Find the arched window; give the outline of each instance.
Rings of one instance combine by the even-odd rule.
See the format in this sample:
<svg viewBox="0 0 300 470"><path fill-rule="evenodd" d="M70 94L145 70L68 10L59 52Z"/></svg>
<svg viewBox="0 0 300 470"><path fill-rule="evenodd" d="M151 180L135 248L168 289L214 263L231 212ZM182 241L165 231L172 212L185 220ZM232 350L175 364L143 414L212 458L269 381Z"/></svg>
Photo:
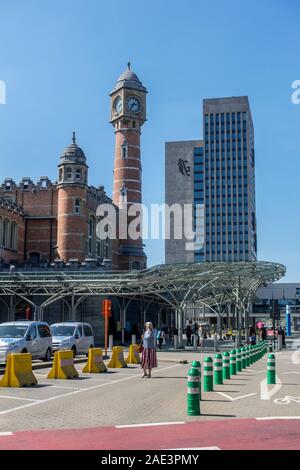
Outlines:
<svg viewBox="0 0 300 470"><path fill-rule="evenodd" d="M10 224L8 220L6 218L3 223L2 243L2 244L5 248L9 248L9 232Z"/></svg>
<svg viewBox="0 0 300 470"><path fill-rule="evenodd" d="M69 181L70 180L73 178L73 171L71 167L68 167L66 170L66 177Z"/></svg>
<svg viewBox="0 0 300 470"><path fill-rule="evenodd" d="M11 224L10 237L10 247L12 250L16 250L17 244L17 226L16 222L12 222Z"/></svg>
<svg viewBox="0 0 300 470"><path fill-rule="evenodd" d="M111 241L108 236L105 241L104 250L104 258L107 259L111 259Z"/></svg>
<svg viewBox="0 0 300 470"><path fill-rule="evenodd" d="M79 199L75 199L75 206L74 211L76 215L80 215L81 213L81 200Z"/></svg>
<svg viewBox="0 0 300 470"><path fill-rule="evenodd" d="M78 168L76 170L76 180L80 180L81 178L81 170L82 169Z"/></svg>
<svg viewBox="0 0 300 470"><path fill-rule="evenodd" d="M121 147L122 151L122 159L124 159L122 160L127 159L128 155L128 146L127 144L123 144Z"/></svg>

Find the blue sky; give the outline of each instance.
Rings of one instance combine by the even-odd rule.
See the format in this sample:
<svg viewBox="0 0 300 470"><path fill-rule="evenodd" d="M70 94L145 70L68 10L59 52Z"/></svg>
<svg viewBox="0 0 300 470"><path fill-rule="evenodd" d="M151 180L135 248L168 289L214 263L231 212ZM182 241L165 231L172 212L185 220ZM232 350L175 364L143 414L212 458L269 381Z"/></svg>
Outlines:
<svg viewBox="0 0 300 470"><path fill-rule="evenodd" d="M0 180L9 175L18 181L25 175L35 180L44 175L56 180L58 159L63 148L70 142L73 129L77 130L78 142L85 151L90 168L90 184L101 185L111 194L114 145L114 133L109 121L109 93L130 58L134 70L148 89L148 122L144 125L142 140L144 203L164 203L164 142L170 140L186 140L202 138L202 100L206 97L249 95L255 128L256 148L256 177L259 259L277 261L288 266L286 281L300 283L300 213L300 107L291 103L291 83L300 78L299 56L300 32L299 24L300 6L297 0L271 0L244 2L236 0L217 0L209 2L201 0L115 0L111 2L99 0L0 0L0 77L7 85L7 104L0 107ZM160 263L164 260L164 245L162 241L147 241L148 265Z"/></svg>

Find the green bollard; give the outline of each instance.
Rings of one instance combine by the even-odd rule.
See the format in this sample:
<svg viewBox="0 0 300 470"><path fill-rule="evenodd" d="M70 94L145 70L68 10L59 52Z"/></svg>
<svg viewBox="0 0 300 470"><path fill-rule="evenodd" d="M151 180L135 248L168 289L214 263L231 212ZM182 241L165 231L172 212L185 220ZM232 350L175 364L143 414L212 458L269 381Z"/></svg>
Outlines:
<svg viewBox="0 0 300 470"><path fill-rule="evenodd" d="M206 357L204 360L204 392L209 392L213 391L213 361L211 357Z"/></svg>
<svg viewBox="0 0 300 470"><path fill-rule="evenodd" d="M224 352L223 355L223 380L231 379L230 378L230 373L229 354L228 352Z"/></svg>
<svg viewBox="0 0 300 470"><path fill-rule="evenodd" d="M239 348L238 350L237 348L236 355L236 371L239 372L242 370L241 357L241 348Z"/></svg>
<svg viewBox="0 0 300 470"><path fill-rule="evenodd" d="M194 368L191 368L188 373L188 377L187 398L187 412L188 416L198 416L200 415L200 411L199 388L199 382L200 378L198 370Z"/></svg>
<svg viewBox="0 0 300 470"><path fill-rule="evenodd" d="M268 354L267 365L267 384L276 384L276 378L275 359L275 355L273 354Z"/></svg>
<svg viewBox="0 0 300 470"><path fill-rule="evenodd" d="M254 353L253 349L254 347L255 346L251 345L249 347L249 361L250 365L252 365L254 361Z"/></svg>
<svg viewBox="0 0 300 470"><path fill-rule="evenodd" d="M248 346L244 349L246 349L246 366L249 367L250 365L250 353L249 346Z"/></svg>
<svg viewBox="0 0 300 470"><path fill-rule="evenodd" d="M197 369L199 373L199 400L203 399L202 398L201 383L201 363L198 361L194 361L191 363L191 367Z"/></svg>
<svg viewBox="0 0 300 470"><path fill-rule="evenodd" d="M230 376L235 375L236 375L236 350L231 350L230 353Z"/></svg>
<svg viewBox="0 0 300 470"><path fill-rule="evenodd" d="M222 363L222 355L220 354L216 354L214 360L214 384L217 385L222 385L223 383Z"/></svg>
<svg viewBox="0 0 300 470"><path fill-rule="evenodd" d="M252 362L251 363L252 359L252 345L248 345L248 354L249 366L251 366Z"/></svg>
<svg viewBox="0 0 300 470"><path fill-rule="evenodd" d="M247 367L246 360L246 350L244 346L242 349L241 347L242 359L242 370L246 368Z"/></svg>

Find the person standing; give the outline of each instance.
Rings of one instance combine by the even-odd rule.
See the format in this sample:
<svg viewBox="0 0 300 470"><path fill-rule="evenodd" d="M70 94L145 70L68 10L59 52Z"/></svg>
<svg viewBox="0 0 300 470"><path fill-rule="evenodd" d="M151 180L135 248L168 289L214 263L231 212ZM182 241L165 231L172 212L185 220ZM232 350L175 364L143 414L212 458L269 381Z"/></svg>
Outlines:
<svg viewBox="0 0 300 470"><path fill-rule="evenodd" d="M145 331L143 335L143 346L144 348L142 354L141 366L144 372L141 378L148 377L146 378L151 378L151 372L153 368L157 367L156 344L156 335L151 322L147 322L145 325ZM146 373L148 369L148 374Z"/></svg>

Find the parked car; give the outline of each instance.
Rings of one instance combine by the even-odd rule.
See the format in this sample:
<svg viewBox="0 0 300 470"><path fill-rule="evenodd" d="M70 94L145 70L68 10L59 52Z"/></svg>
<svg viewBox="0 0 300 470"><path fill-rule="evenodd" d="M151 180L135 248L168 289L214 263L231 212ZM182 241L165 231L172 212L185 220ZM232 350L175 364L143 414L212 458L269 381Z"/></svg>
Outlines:
<svg viewBox="0 0 300 470"><path fill-rule="evenodd" d="M91 325L87 323L77 322L65 322L61 323L52 324L50 328L52 336L52 345L53 351L62 350L72 350L74 357L78 354L88 354L88 350L94 346L94 338L93 331Z"/></svg>
<svg viewBox="0 0 300 470"><path fill-rule="evenodd" d="M49 325L45 322L31 321L17 321L15 322L7 322L0 324L0 363L5 363L7 358L7 353L30 353L34 359L41 359L47 361L51 361L52 351L52 339Z"/></svg>

